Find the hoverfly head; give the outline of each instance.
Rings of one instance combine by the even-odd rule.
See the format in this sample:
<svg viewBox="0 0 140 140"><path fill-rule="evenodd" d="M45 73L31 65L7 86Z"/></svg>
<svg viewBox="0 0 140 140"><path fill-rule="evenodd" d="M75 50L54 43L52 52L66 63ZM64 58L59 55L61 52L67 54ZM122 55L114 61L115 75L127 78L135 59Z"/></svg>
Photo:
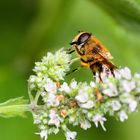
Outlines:
<svg viewBox="0 0 140 140"><path fill-rule="evenodd" d="M71 45L76 45L81 46L85 44L87 42L91 35L91 33L84 32L80 32L70 44Z"/></svg>
<svg viewBox="0 0 140 140"><path fill-rule="evenodd" d="M83 45L87 42L91 35L91 33L83 32L85 33L83 33L79 36L77 41L77 45Z"/></svg>

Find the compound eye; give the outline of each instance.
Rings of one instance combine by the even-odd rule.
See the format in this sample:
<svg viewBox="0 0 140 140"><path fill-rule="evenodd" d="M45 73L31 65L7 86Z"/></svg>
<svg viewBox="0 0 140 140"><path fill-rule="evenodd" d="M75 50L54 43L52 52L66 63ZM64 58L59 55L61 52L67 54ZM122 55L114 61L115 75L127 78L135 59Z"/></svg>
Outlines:
<svg viewBox="0 0 140 140"><path fill-rule="evenodd" d="M86 43L89 38L91 35L90 33L83 33L83 35L82 33L78 39L77 43L78 45Z"/></svg>

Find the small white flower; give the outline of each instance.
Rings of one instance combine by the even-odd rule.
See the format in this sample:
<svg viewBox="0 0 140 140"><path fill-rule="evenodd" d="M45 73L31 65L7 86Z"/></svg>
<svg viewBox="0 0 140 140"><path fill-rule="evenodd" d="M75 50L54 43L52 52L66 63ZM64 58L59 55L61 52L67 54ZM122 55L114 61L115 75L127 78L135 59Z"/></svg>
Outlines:
<svg viewBox="0 0 140 140"><path fill-rule="evenodd" d="M48 125L56 125L54 126L59 127L60 123L59 119L55 118L51 119L50 119L48 123Z"/></svg>
<svg viewBox="0 0 140 140"><path fill-rule="evenodd" d="M134 112L136 110L137 106L137 101L133 100L135 99L131 99L127 102L129 103L129 108L130 112Z"/></svg>
<svg viewBox="0 0 140 140"><path fill-rule="evenodd" d="M135 73L134 76L135 79L140 79L140 74L139 73Z"/></svg>
<svg viewBox="0 0 140 140"><path fill-rule="evenodd" d="M100 123L104 131L106 131L106 128L104 127L104 123L106 120L107 119L100 114L95 114L97 115L93 116L92 120L95 124L96 127L98 127L98 123Z"/></svg>
<svg viewBox="0 0 140 140"><path fill-rule="evenodd" d="M38 126L40 130L45 130L46 128L47 127L43 124L39 125Z"/></svg>
<svg viewBox="0 0 140 140"><path fill-rule="evenodd" d="M73 80L70 84L70 86L72 89L76 89L77 87L77 81Z"/></svg>
<svg viewBox="0 0 140 140"><path fill-rule="evenodd" d="M91 81L90 84L91 87L93 88L97 87L96 86L95 82Z"/></svg>
<svg viewBox="0 0 140 140"><path fill-rule="evenodd" d="M34 119L34 124L40 124L41 122L41 120L39 119Z"/></svg>
<svg viewBox="0 0 140 140"><path fill-rule="evenodd" d="M132 97L129 93L126 93L120 96L121 103L122 102L128 104L129 108L129 111L132 112L136 111L137 105L138 105L137 101L133 99L133 95Z"/></svg>
<svg viewBox="0 0 140 140"><path fill-rule="evenodd" d="M47 124L48 122L48 120L47 119L43 119L43 124Z"/></svg>
<svg viewBox="0 0 140 140"><path fill-rule="evenodd" d="M77 134L77 132L72 131L74 132L71 131L69 131L65 133L66 139L67 140L75 140L75 138Z"/></svg>
<svg viewBox="0 0 140 140"><path fill-rule="evenodd" d="M91 100L90 100L85 103L80 105L82 109L83 108L89 109L95 106L95 103Z"/></svg>
<svg viewBox="0 0 140 140"><path fill-rule="evenodd" d="M82 89L81 88L78 92L78 94L75 98L76 100L82 103L84 103L88 101L88 95L85 91L84 93Z"/></svg>
<svg viewBox="0 0 140 140"><path fill-rule="evenodd" d="M51 93L48 95L47 104L49 104L50 106L57 107L59 104L60 103L58 99L54 94Z"/></svg>
<svg viewBox="0 0 140 140"><path fill-rule="evenodd" d="M110 97L113 97L118 95L118 94L117 90L113 91L112 89L108 88L106 89L105 89L101 92L104 94Z"/></svg>
<svg viewBox="0 0 140 140"><path fill-rule="evenodd" d="M126 92L127 93L124 93L120 95L120 101L124 103L128 103L131 98L130 94Z"/></svg>
<svg viewBox="0 0 140 140"><path fill-rule="evenodd" d="M113 111L117 111L120 110L121 106L120 102L116 100L111 101L111 104L110 104L113 110Z"/></svg>
<svg viewBox="0 0 140 140"><path fill-rule="evenodd" d="M121 111L119 114L120 121L123 122L125 122L123 121L128 119L128 117L125 111Z"/></svg>
<svg viewBox="0 0 140 140"><path fill-rule="evenodd" d="M122 77L128 80L132 79L131 78L131 72L129 68L128 67L124 67L126 68L120 70L120 73Z"/></svg>
<svg viewBox="0 0 140 140"><path fill-rule="evenodd" d="M111 82L107 79L106 79L103 86L104 88L102 92L104 92L102 93L110 97L113 97L118 95L118 93L117 89L116 84Z"/></svg>
<svg viewBox="0 0 140 140"><path fill-rule="evenodd" d="M44 87L47 92L55 94L57 92L57 88L56 83L55 83L50 79L48 77L47 82L44 86Z"/></svg>
<svg viewBox="0 0 140 140"><path fill-rule="evenodd" d="M30 81L31 83L35 82L37 77L33 75L31 75L29 79L29 83Z"/></svg>
<svg viewBox="0 0 140 140"><path fill-rule="evenodd" d="M67 54L65 50L64 52L64 48L61 49L55 53L55 58L57 63L65 65L67 68L69 66L68 63L70 61L71 55Z"/></svg>
<svg viewBox="0 0 140 140"><path fill-rule="evenodd" d="M55 72L56 77L58 77L58 79L63 80L65 79L63 78L65 74L64 71L65 70L61 68L57 68L57 70Z"/></svg>
<svg viewBox="0 0 140 140"><path fill-rule="evenodd" d="M90 125L89 121L85 120L82 122L81 123L80 127L84 129L85 130L86 130L91 127L91 123Z"/></svg>
<svg viewBox="0 0 140 140"><path fill-rule="evenodd" d="M120 80L121 79L121 75L119 70L115 70L114 72L115 76L115 79Z"/></svg>
<svg viewBox="0 0 140 140"><path fill-rule="evenodd" d="M49 119L48 125L56 125L54 126L59 127L60 123L60 118L59 120L60 116L59 118L58 113L57 115L55 110L50 110L50 112L49 116L50 120Z"/></svg>
<svg viewBox="0 0 140 140"><path fill-rule="evenodd" d="M129 92L131 92L135 87L135 82L133 81L128 81L124 80L122 81L121 82L122 86L124 90L124 91Z"/></svg>
<svg viewBox="0 0 140 140"><path fill-rule="evenodd" d="M74 117L70 117L69 120L70 123L74 123L75 119Z"/></svg>
<svg viewBox="0 0 140 140"><path fill-rule="evenodd" d="M33 114L35 115L33 115L34 119L34 124L40 124L41 123L41 119L40 115Z"/></svg>
<svg viewBox="0 0 140 140"><path fill-rule="evenodd" d="M37 77L36 79L37 83L41 83L42 79L43 78Z"/></svg>
<svg viewBox="0 0 140 140"><path fill-rule="evenodd" d="M46 130L42 130L40 131L42 132L38 133L35 134L39 134L42 139L47 140L48 138L48 131Z"/></svg>
<svg viewBox="0 0 140 140"><path fill-rule="evenodd" d="M41 123L41 119L35 119L34 117L34 124L40 124Z"/></svg>
<svg viewBox="0 0 140 140"><path fill-rule="evenodd" d="M65 82L64 82L59 89L59 91L60 91L63 92L61 91L68 93L71 91L71 90L67 83Z"/></svg>
<svg viewBox="0 0 140 140"><path fill-rule="evenodd" d="M45 97L46 96L46 92L44 90L41 94L42 97Z"/></svg>

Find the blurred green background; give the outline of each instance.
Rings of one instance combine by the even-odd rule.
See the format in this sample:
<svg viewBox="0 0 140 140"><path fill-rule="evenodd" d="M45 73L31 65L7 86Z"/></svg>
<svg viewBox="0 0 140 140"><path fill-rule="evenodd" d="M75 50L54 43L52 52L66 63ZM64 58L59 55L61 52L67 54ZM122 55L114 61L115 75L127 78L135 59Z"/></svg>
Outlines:
<svg viewBox="0 0 140 140"><path fill-rule="evenodd" d="M39 61L41 57L49 51L54 51L62 47L69 48L69 43L77 33L78 30L91 32L99 38L111 52L114 57L114 62L119 66L128 66L134 72L140 72L140 0L11 0L0 1L0 103L10 98L21 96L28 98L27 89L27 80L30 74L32 74L32 70L35 61ZM130 139L139 140L140 138L140 112L130 115L128 120L122 124L113 118L109 118L105 125L107 129L107 132L103 132L102 128L96 129L94 125L90 130L84 131L74 127L79 133L77 140L102 140L100 139L109 140L132 140ZM39 136L33 134L39 130L36 127L32 122L32 118L31 114L27 114L27 118L12 118L8 119L0 118L0 140L40 140ZM82 69L82 70L69 76L68 79L74 77L78 80L89 80L91 75L89 70ZM65 137L61 133L56 136L50 136L48 140L65 140ZM84 72L84 78L82 75Z"/></svg>

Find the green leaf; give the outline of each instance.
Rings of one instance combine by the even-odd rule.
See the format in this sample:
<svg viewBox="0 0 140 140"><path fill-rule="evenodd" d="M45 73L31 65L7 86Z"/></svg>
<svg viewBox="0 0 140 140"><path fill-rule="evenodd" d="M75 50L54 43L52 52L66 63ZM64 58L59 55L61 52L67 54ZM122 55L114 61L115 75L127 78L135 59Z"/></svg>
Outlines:
<svg viewBox="0 0 140 140"><path fill-rule="evenodd" d="M22 97L17 97L19 98L9 99L9 100L5 102L0 104L0 115L1 117L5 117L5 118L18 116L25 117L25 112L29 111L29 105L27 103L29 102Z"/></svg>
<svg viewBox="0 0 140 140"><path fill-rule="evenodd" d="M140 6L137 2L133 0L134 1L130 0L92 0L93 2L105 11L110 15L111 15L113 19L119 23L120 23L125 26L123 27L128 27L132 29L133 30L138 30L140 26Z"/></svg>

